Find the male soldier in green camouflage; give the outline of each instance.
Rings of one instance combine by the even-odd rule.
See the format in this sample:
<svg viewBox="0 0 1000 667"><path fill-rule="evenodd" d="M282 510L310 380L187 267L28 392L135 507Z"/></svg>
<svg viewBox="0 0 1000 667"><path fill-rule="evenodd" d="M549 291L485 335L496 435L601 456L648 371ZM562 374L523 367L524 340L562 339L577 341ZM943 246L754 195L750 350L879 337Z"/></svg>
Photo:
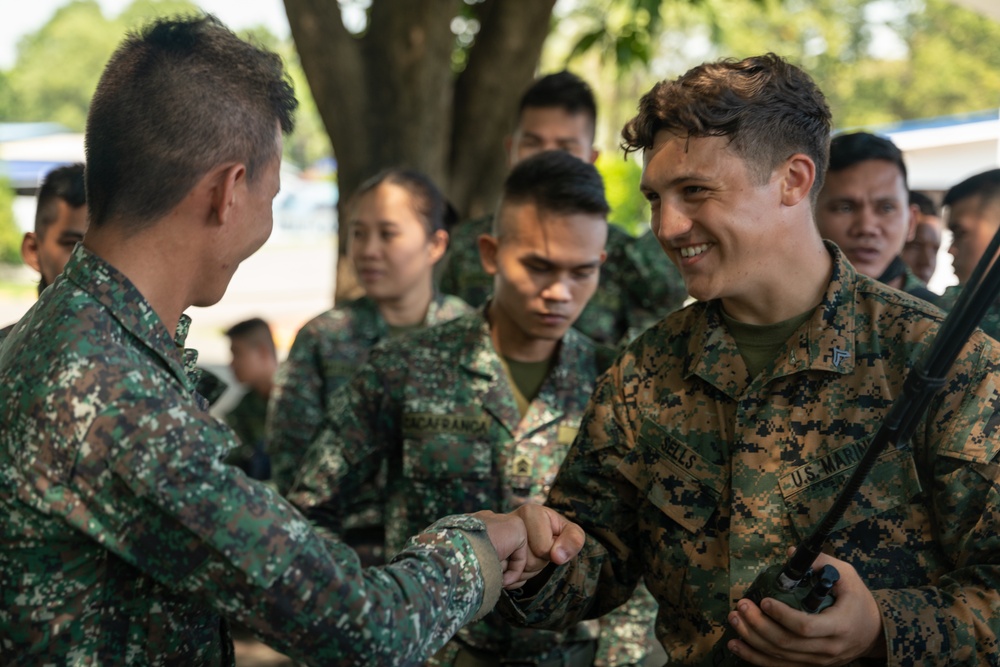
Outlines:
<svg viewBox="0 0 1000 667"><path fill-rule="evenodd" d="M941 244L944 225L938 208L934 201L924 193L911 190L909 196L911 211L915 216L913 223L914 228L912 240L907 241L901 254L902 259L918 279L928 285L934 274L937 266L937 257ZM941 306L939 296L937 305Z"/></svg>
<svg viewBox="0 0 1000 667"><path fill-rule="evenodd" d="M670 311L680 306L686 297L682 282L674 267L659 256L655 262L642 261L647 257L648 239L637 241L617 226L611 225L608 230L607 255L597 290L574 326L596 342L612 346L641 331ZM521 97L516 127L504 145L510 168L524 159L545 150L561 150L592 164L599 154L593 145L596 122L596 104L590 87L581 79L567 70L539 78ZM492 214L457 225L440 277L440 286L443 292L457 295L472 306L481 306L490 295L494 281L483 268L479 255L478 238L491 232Z"/></svg>
<svg viewBox="0 0 1000 667"><path fill-rule="evenodd" d="M889 139L864 132L838 135L830 143L830 158L825 181L818 197L816 217L821 236L835 243L858 272L934 304L938 298L908 267L901 256L905 243L913 238L918 208L910 205L906 168L901 151Z"/></svg>
<svg viewBox="0 0 1000 667"><path fill-rule="evenodd" d="M808 75L774 55L700 65L674 81L659 83L641 99L638 115L624 129L625 145L645 153L641 189L652 204L652 226L697 303L672 314L630 344L599 383L547 502L584 527L589 537L579 557L502 602L504 613L538 627L559 628L605 613L627 599L640 575L660 604L656 630L673 664L709 664L709 654L728 624L739 634L726 647L753 665L847 664L868 658L893 665L996 665L1000 649L1000 459L998 374L1000 358L995 341L978 332L971 338L912 440L884 453L816 565L834 564L840 573L833 606L812 616L766 597L759 607L741 596L760 571L785 559L787 551L811 531L831 504L901 388L905 377L940 328L941 311L858 273L834 245L822 243L812 211L827 161L830 114L824 98Z"/></svg>
<svg viewBox="0 0 1000 667"><path fill-rule="evenodd" d="M481 508L510 509L527 502L542 502L574 436L598 374L607 366L610 354L570 327L596 288L606 235L608 209L600 176L592 166L560 151L548 151L519 162L506 181L492 234L479 240L485 266L495 282L492 300L477 312L376 347L369 360L352 382L332 398L325 430L307 456L290 500L307 509L307 515L336 533L358 490L388 462L388 478L385 487L387 553L400 549L413 526L425 526L429 517ZM591 666L599 633L597 623L581 624L563 633L517 630L496 616L465 628L432 664L478 667L506 664ZM605 647L605 665L641 664L655 610L649 605L608 617L606 624L632 634L627 644ZM616 644L610 632L602 642Z"/></svg>
<svg viewBox="0 0 1000 667"><path fill-rule="evenodd" d="M227 457L226 462L239 467L253 479L266 480L270 477L270 468L265 446L265 422L269 399L272 392L277 364L276 350L271 330L267 322L260 318L252 318L233 325L225 333L230 340L231 360L230 366L237 381L248 389L234 407L225 414L224 419L237 435L240 443Z"/></svg>
<svg viewBox="0 0 1000 667"><path fill-rule="evenodd" d="M939 305L949 311L955 304L961 289L968 281L974 269L1000 226L1000 169L994 169L973 176L952 187L944 197L943 206L947 207L947 225L952 234L952 241L949 252L953 257L953 267L960 284L946 288ZM1000 302L993 304L986 313L980 325L981 329L995 339L1000 339Z"/></svg>
<svg viewBox="0 0 1000 667"><path fill-rule="evenodd" d="M547 564L534 554L572 555L584 539L579 529L539 506L526 506L513 515L481 514L447 518L415 538L389 567L362 571L350 549L312 533L307 521L277 494L221 460L235 443L231 429L211 417L194 392L196 352L182 348L190 320L181 313L191 305L208 306L221 298L238 264L262 244L272 230L271 202L278 189L282 131L290 131L296 102L278 56L244 43L210 16L159 22L129 36L112 57L98 84L87 121L87 188L92 226L63 271L0 347L0 579L0 663L23 665L233 665L227 618L237 620L284 653L317 664L396 665L422 661L479 611L491 609L502 580L514 585Z"/></svg>
<svg viewBox="0 0 1000 667"><path fill-rule="evenodd" d="M21 255L24 263L39 273L38 294L42 292L62 271L75 245L81 241L88 226L83 164L77 163L56 168L47 174L38 192L34 229L24 234L21 246ZM10 324L0 330L0 342L10 333L14 325Z"/></svg>

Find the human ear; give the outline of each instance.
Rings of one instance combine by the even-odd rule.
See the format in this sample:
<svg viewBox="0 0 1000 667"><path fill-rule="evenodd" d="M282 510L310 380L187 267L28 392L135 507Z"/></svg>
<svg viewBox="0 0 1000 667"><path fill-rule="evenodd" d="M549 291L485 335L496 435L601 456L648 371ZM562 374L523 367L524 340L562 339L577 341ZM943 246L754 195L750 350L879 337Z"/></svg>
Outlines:
<svg viewBox="0 0 1000 667"><path fill-rule="evenodd" d="M211 192L211 206L220 224L225 224L232 219L234 209L240 198L246 196L247 190L247 170L245 165L240 163L221 166L206 176L210 180Z"/></svg>
<svg viewBox="0 0 1000 667"><path fill-rule="evenodd" d="M478 237L478 244L482 266L488 275L496 275L498 271L497 261L498 245L498 239L488 234L483 234Z"/></svg>
<svg viewBox="0 0 1000 667"><path fill-rule="evenodd" d="M915 204L908 205L908 218L907 223L908 227L905 242L912 242L915 238L917 229L917 225L920 215L920 208Z"/></svg>
<svg viewBox="0 0 1000 667"><path fill-rule="evenodd" d="M25 264L41 274L39 256L39 240L34 232L26 232L22 240L21 249L21 256Z"/></svg>
<svg viewBox="0 0 1000 667"><path fill-rule="evenodd" d="M431 264L436 264L443 256L447 249L449 236L447 231L442 230L438 230L428 237L429 252L429 256Z"/></svg>
<svg viewBox="0 0 1000 667"><path fill-rule="evenodd" d="M814 162L808 155L797 153L790 157L778 168L781 181L781 203L786 206L794 206L809 198L810 191L815 181L816 175L816 167Z"/></svg>

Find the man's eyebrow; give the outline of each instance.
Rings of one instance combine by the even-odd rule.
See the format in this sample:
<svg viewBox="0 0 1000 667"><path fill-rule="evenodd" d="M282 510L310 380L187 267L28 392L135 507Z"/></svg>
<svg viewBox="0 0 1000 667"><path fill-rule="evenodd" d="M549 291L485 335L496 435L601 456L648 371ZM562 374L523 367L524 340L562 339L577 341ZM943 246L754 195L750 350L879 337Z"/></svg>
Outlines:
<svg viewBox="0 0 1000 667"><path fill-rule="evenodd" d="M62 240L81 239L85 236L82 232L67 230L61 232L59 239Z"/></svg>
<svg viewBox="0 0 1000 667"><path fill-rule="evenodd" d="M532 262L542 264L548 267L559 267L561 266L545 256L539 255L534 252L523 257L521 261L528 262ZM602 264L599 258L592 261L568 267L570 270L574 270L584 268L593 268L598 267Z"/></svg>
<svg viewBox="0 0 1000 667"><path fill-rule="evenodd" d="M670 188L682 182L705 183L713 182L713 177L696 172L687 172L678 175L663 184L663 188ZM640 190L656 193L656 188L647 181L640 179Z"/></svg>

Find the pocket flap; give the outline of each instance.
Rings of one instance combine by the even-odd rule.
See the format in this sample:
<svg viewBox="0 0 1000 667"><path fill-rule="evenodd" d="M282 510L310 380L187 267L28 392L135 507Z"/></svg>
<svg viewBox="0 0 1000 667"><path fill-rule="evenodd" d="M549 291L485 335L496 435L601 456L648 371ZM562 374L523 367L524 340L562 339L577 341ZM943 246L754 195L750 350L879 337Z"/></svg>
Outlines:
<svg viewBox="0 0 1000 667"><path fill-rule="evenodd" d="M669 517L689 532L696 533L702 529L716 510L726 483L722 467L709 461L659 425L647 418L642 424L636 446L623 459L617 468L631 483L644 492L647 499Z"/></svg>

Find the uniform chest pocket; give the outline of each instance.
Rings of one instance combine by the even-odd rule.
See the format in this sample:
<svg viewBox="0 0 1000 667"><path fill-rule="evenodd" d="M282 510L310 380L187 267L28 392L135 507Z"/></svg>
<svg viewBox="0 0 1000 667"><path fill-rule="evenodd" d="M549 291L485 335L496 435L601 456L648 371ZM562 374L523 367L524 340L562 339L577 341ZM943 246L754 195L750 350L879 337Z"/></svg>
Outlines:
<svg viewBox="0 0 1000 667"><path fill-rule="evenodd" d="M402 475L412 479L485 479L492 475L494 467L492 442L489 437L491 419L487 416L456 416L425 413L406 413L403 420Z"/></svg>
<svg viewBox="0 0 1000 667"><path fill-rule="evenodd" d="M832 505L868 447L870 438L841 447L824 456L813 459L783 475L778 482L793 526L802 539L810 534ZM903 447L886 451L882 453L842 518L834 528L835 531L856 524L907 504L922 491L911 449Z"/></svg>
<svg viewBox="0 0 1000 667"><path fill-rule="evenodd" d="M694 533L701 531L717 509L726 483L722 467L706 460L701 455L651 420L646 419L641 426L636 447L627 454L619 465L618 470L645 495L646 499L664 514L689 532Z"/></svg>

